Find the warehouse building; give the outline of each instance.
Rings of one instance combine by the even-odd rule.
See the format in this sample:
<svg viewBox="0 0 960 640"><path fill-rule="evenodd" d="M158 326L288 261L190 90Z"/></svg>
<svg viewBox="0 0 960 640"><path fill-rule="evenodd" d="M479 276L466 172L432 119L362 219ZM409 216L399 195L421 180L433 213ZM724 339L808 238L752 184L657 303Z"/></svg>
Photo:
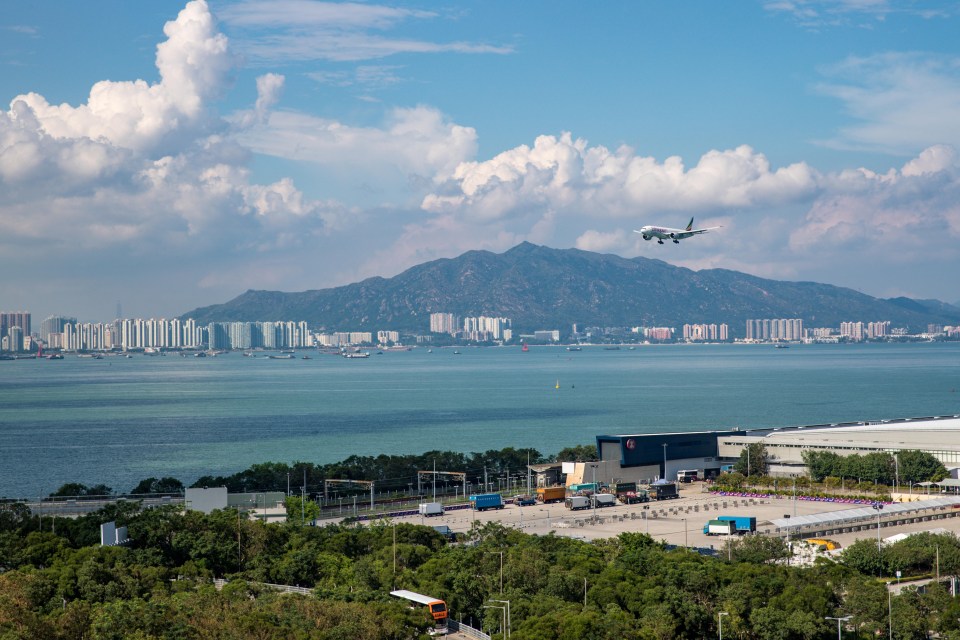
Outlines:
<svg viewBox="0 0 960 640"><path fill-rule="evenodd" d="M595 470L597 480L605 482L633 482L648 483L659 479L676 480L681 471L697 471L697 478L713 478L719 474L724 463L718 456L718 439L743 432L735 430L727 431L690 432L622 435L601 435L596 438L600 461ZM584 470L582 482L591 482L593 469Z"/></svg>
<svg viewBox="0 0 960 640"><path fill-rule="evenodd" d="M807 470L802 457L805 450L828 451L841 455L863 455L879 452L894 453L904 450L916 450L928 453L940 460L955 479L960 465L960 416L936 416L931 417L822 425L817 425L725 434L718 438L718 457L736 460L745 446L752 443L763 443L768 456L770 475L782 477L805 475Z"/></svg>
<svg viewBox="0 0 960 640"><path fill-rule="evenodd" d="M594 474L599 482L648 482L662 478L675 481L684 471L696 471L699 479L714 477L737 461L746 445L761 442L767 451L770 475L784 477L806 475L807 470L802 457L805 450L828 451L843 455L919 450L934 455L957 479L960 468L960 415L849 423L842 423L765 429L641 434L601 435L596 437L600 461L577 467L577 481L590 482Z"/></svg>

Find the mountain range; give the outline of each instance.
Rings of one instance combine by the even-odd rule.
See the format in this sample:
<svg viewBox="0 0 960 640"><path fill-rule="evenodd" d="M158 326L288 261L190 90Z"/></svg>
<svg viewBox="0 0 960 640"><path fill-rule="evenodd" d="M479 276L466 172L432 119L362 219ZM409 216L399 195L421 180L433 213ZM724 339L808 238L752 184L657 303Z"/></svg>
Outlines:
<svg viewBox="0 0 960 640"><path fill-rule="evenodd" d="M891 321L892 326L923 332L929 324L960 325L960 308L939 301L904 298L878 299L851 289L818 283L769 280L726 269L691 270L641 256L631 259L575 249L554 249L525 242L501 254L477 250L449 259L434 260L411 268L392 278L375 277L340 287L299 292L249 290L226 303L199 308L181 315L199 322L305 320L312 326L335 331L399 330L403 332L428 333L430 313L442 312L465 316L492 316L512 318L514 332L555 328L566 334L571 325L616 327L651 326L679 327L688 323L727 323L732 337L744 336L746 319L777 318L802 318L806 327L838 327L842 321Z"/></svg>

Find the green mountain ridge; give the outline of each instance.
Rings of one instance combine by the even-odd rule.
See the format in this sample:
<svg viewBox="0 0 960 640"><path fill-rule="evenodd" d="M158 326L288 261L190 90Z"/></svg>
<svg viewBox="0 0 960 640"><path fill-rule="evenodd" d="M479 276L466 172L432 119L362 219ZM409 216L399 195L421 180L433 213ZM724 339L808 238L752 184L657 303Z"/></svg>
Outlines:
<svg viewBox="0 0 960 640"><path fill-rule="evenodd" d="M851 289L818 283L769 280L726 269L691 270L641 256L631 259L575 249L554 249L525 242L501 254L475 249L455 258L436 260L412 267L392 278L375 277L340 287L299 292L249 290L226 303L199 308L179 316L200 322L301 320L328 330L394 330L423 333L429 330L429 313L443 312L466 316L496 316L512 318L515 332L542 329L568 330L573 322L581 326L669 326L678 328L687 323L727 323L733 337L743 336L747 318L802 318L806 327L837 327L844 321L891 321L892 325L922 332L929 324L960 324L960 308L939 301L904 298L878 299Z"/></svg>

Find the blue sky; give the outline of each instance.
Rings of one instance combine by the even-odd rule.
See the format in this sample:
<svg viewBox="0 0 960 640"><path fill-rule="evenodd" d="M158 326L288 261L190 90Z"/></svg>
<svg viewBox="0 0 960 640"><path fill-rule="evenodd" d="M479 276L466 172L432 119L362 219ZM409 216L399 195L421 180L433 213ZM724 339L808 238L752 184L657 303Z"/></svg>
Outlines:
<svg viewBox="0 0 960 640"><path fill-rule="evenodd" d="M870 0L735 2L575 2L329 3L304 0L157 2L13 3L0 20L0 274L0 308L66 314L92 321L111 319L119 302L126 316L168 317L205 304L225 301L249 288L296 291L340 285L374 275L391 276L414 264L479 248L499 252L522 242L662 259L691 269L729 268L769 278L828 282L877 295L960 300L960 10L955 3ZM646 224L683 226L689 217L723 229L675 246L645 242L631 230Z"/></svg>

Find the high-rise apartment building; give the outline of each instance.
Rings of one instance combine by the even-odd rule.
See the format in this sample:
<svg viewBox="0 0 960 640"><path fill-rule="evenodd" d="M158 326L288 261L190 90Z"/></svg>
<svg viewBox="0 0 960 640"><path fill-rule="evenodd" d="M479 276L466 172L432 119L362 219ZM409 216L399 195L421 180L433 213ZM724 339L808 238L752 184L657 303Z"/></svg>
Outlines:
<svg viewBox="0 0 960 640"><path fill-rule="evenodd" d="M864 322L842 322L840 328L840 335L851 341L863 341L865 333Z"/></svg>
<svg viewBox="0 0 960 640"><path fill-rule="evenodd" d="M882 322L871 322L867 324L867 337L870 339L875 339L884 337L890 334L890 321L884 321Z"/></svg>
<svg viewBox="0 0 960 640"><path fill-rule="evenodd" d="M728 340L729 332L727 324L715 325L717 324L685 324L683 328L683 339L687 341L724 341Z"/></svg>
<svg viewBox="0 0 960 640"><path fill-rule="evenodd" d="M399 343L399 332L395 331L381 330L377 332L377 342L380 344L395 343Z"/></svg>
<svg viewBox="0 0 960 640"><path fill-rule="evenodd" d="M20 329L20 335L19 344L23 344L23 338L31 336L31 314L28 312L19 311L17 312L0 312L0 338L9 337L9 332L11 328L16 327ZM10 341L8 341L8 349L20 351L22 347L15 349L10 349Z"/></svg>
<svg viewBox="0 0 960 640"><path fill-rule="evenodd" d="M792 319L749 319L746 323L746 339L758 341L797 341L804 338L803 325L802 319L794 318Z"/></svg>
<svg viewBox="0 0 960 640"><path fill-rule="evenodd" d="M444 333L454 335L459 329L459 321L458 317L450 313L430 313L430 331L433 333Z"/></svg>
<svg viewBox="0 0 960 640"><path fill-rule="evenodd" d="M70 317L54 315L48 317L42 321L40 329L40 341L48 348L61 348L62 344L62 335L64 327L67 323L76 324L78 320L74 317Z"/></svg>

